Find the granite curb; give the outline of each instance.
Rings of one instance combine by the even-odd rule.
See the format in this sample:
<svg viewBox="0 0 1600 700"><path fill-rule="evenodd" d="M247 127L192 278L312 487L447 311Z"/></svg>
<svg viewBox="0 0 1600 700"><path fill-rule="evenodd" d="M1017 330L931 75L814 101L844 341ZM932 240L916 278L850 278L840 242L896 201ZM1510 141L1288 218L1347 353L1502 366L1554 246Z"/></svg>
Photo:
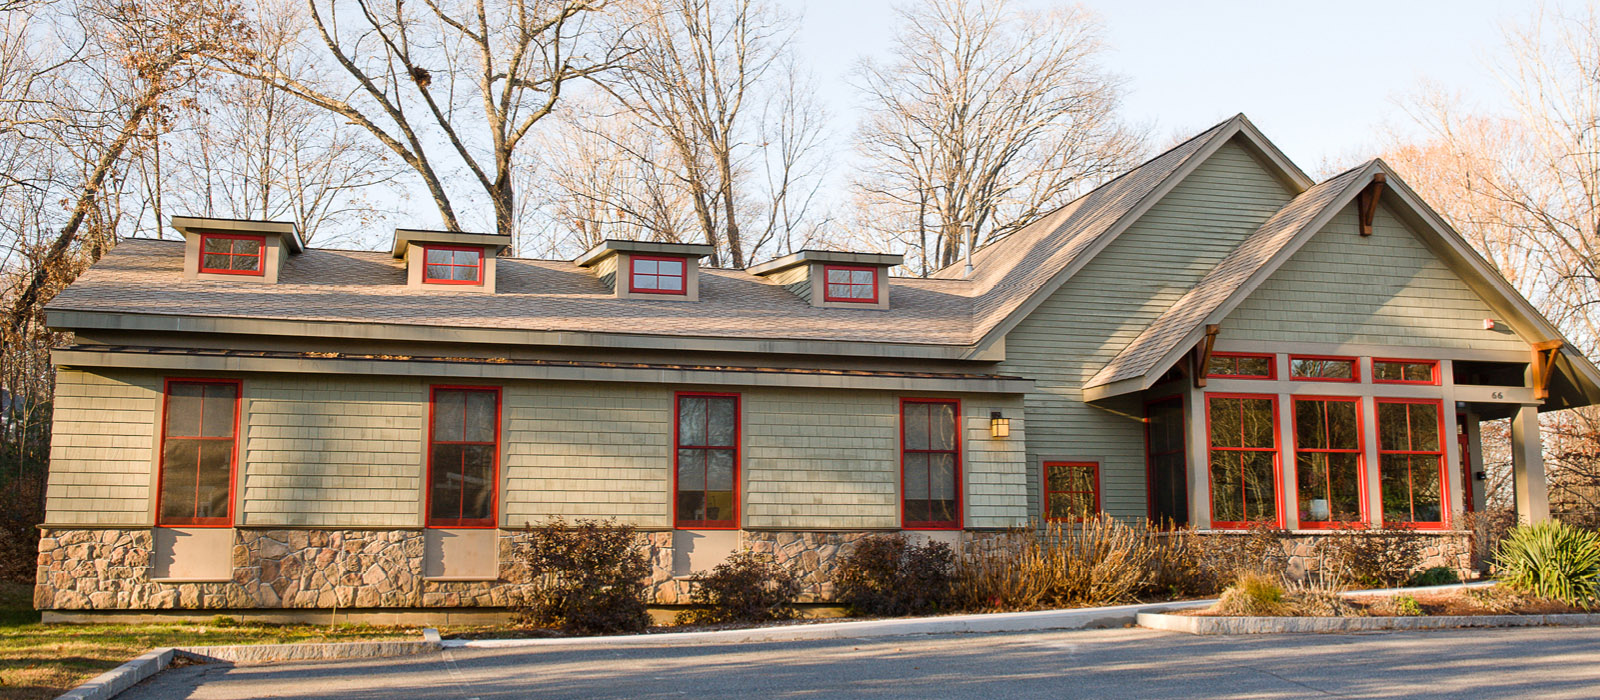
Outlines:
<svg viewBox="0 0 1600 700"><path fill-rule="evenodd" d="M1142 613L1137 616L1139 626L1156 630L1206 635L1284 634L1331 633L1497 627L1564 626L1600 626L1600 614L1494 615L1363 617L1210 617L1155 613Z"/></svg>
<svg viewBox="0 0 1600 700"><path fill-rule="evenodd" d="M422 641L383 641L301 644L285 644L173 647L154 649L59 696L56 700L103 700L111 698L169 667L175 658L182 657L201 662L243 664L283 661L313 661L380 658L423 654L441 649L438 632L430 628L424 632Z"/></svg>

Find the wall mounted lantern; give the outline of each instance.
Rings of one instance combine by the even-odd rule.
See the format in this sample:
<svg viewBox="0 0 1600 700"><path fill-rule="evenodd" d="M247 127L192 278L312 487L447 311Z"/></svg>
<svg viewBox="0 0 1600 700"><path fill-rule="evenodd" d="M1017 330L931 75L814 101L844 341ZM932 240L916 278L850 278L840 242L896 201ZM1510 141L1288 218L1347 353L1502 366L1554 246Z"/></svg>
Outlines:
<svg viewBox="0 0 1600 700"><path fill-rule="evenodd" d="M1009 419L1005 418L1000 411L993 411L991 414L991 436L995 438L1002 438L1009 437L1010 433Z"/></svg>

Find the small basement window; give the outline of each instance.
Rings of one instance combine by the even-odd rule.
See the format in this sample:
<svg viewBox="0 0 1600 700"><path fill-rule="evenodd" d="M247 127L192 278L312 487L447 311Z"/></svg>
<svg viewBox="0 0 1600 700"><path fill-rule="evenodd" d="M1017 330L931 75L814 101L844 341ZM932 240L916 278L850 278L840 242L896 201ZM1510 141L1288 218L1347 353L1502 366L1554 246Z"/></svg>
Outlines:
<svg viewBox="0 0 1600 700"><path fill-rule="evenodd" d="M221 234L203 233L200 240L201 256L199 272L210 274L223 274L263 276L265 268L265 237L257 235Z"/></svg>
<svg viewBox="0 0 1600 700"><path fill-rule="evenodd" d="M479 248L424 246L424 263L422 281L428 284L453 284L478 285L483 283L483 251Z"/></svg>
<svg viewBox="0 0 1600 700"><path fill-rule="evenodd" d="M861 267L834 265L824 266L825 286L824 300L829 302L878 303L878 269L873 267Z"/></svg>
<svg viewBox="0 0 1600 700"><path fill-rule="evenodd" d="M1437 362L1426 360L1387 360L1373 359L1373 383L1427 384L1438 384Z"/></svg>
<svg viewBox="0 0 1600 700"><path fill-rule="evenodd" d="M686 295L686 263L683 259L671 257L651 257L634 255L630 260L629 291L635 293Z"/></svg>
<svg viewBox="0 0 1600 700"><path fill-rule="evenodd" d="M1355 382L1359 379L1355 358L1343 357L1290 356L1290 376L1296 380L1316 381Z"/></svg>
<svg viewBox="0 0 1600 700"><path fill-rule="evenodd" d="M1454 383L1460 385L1495 386L1525 386L1527 363L1507 362L1459 361L1453 363L1452 369Z"/></svg>
<svg viewBox="0 0 1600 700"><path fill-rule="evenodd" d="M1214 378L1275 379L1274 356L1268 355L1225 353L1213 353L1207 367L1207 377Z"/></svg>

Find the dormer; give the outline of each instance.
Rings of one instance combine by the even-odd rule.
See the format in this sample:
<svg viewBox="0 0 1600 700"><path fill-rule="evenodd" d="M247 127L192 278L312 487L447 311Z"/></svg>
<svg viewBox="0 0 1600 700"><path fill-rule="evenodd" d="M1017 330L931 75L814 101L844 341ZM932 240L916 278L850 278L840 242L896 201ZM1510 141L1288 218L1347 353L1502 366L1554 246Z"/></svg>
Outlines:
<svg viewBox="0 0 1600 700"><path fill-rule="evenodd" d="M455 291L495 293L496 259L510 244L510 235L424 230L396 229L391 254L406 261L408 287L433 291Z"/></svg>
<svg viewBox="0 0 1600 700"><path fill-rule="evenodd" d="M617 298L647 299L669 301L698 301L698 260L715 252L711 245L617 240L605 240L579 256L573 263L591 270L610 287Z"/></svg>
<svg viewBox="0 0 1600 700"><path fill-rule="evenodd" d="M304 244L297 226L291 222L260 221L191 217L172 218L172 226L186 238L183 278L275 284L286 256L304 252Z"/></svg>
<svg viewBox="0 0 1600 700"><path fill-rule="evenodd" d="M889 309L888 270L904 262L902 255L809 250L802 250L747 269L749 273L769 279L783 286L815 307L828 308Z"/></svg>

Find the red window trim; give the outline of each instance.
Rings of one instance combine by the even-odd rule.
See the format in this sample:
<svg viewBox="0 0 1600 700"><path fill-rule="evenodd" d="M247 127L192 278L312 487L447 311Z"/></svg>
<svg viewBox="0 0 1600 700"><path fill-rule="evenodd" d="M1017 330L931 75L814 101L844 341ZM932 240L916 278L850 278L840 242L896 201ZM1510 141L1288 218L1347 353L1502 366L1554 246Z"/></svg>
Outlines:
<svg viewBox="0 0 1600 700"><path fill-rule="evenodd" d="M1372 382L1378 384L1439 385L1441 381L1439 364L1438 360L1395 358L1375 358L1371 360L1373 364L1372 377ZM1379 378L1376 366L1379 363L1425 364L1430 366L1431 379L1426 381L1406 380L1387 380Z"/></svg>
<svg viewBox="0 0 1600 700"><path fill-rule="evenodd" d="M422 262L421 279L423 284L467 285L478 286L483 285L484 269L486 255L484 249L475 247L422 244L416 244L422 251ZM434 250L461 252L474 252L478 254L474 280L457 280L435 279L428 277L427 253ZM449 264L448 267L469 267L465 265Z"/></svg>
<svg viewBox="0 0 1600 700"><path fill-rule="evenodd" d="M900 398L899 448L900 470L900 496L898 504L902 530L961 530L964 526L964 503L962 419L961 401L957 399L929 398ZM912 403L949 404L955 407L954 422L955 426L953 448L954 456L955 520L946 522L906 522L904 513L905 495L905 456L907 452L905 445L906 429L905 406ZM928 450L919 452L948 452L944 450Z"/></svg>
<svg viewBox="0 0 1600 700"><path fill-rule="evenodd" d="M210 527L232 527L234 516L240 429L242 418L241 414L242 400L242 381L234 379L195 378L165 378L163 385L162 409L160 431L160 445L156 501L156 526ZM167 436L166 427L172 384L229 384L235 387L234 424L232 437L233 447L230 457L227 515L223 517L203 518L163 518L161 496L164 491L162 487L166 476L165 449Z"/></svg>
<svg viewBox="0 0 1600 700"><path fill-rule="evenodd" d="M1064 518L1050 517L1049 512L1050 496L1055 493L1083 493L1080 491L1058 491L1050 488L1049 471L1051 467L1064 467L1087 468L1093 472L1093 514L1098 515L1101 511L1101 480L1100 463L1091 461L1068 461L1055 460L1042 462L1041 480L1044 493L1044 519L1048 522L1085 522L1088 518Z"/></svg>
<svg viewBox="0 0 1600 700"><path fill-rule="evenodd" d="M1219 374L1211 373L1207 367L1207 378L1262 380L1276 380L1276 358L1275 354L1252 353L1213 352L1211 358L1256 358L1268 360L1268 372L1267 376L1233 374Z"/></svg>
<svg viewBox="0 0 1600 700"><path fill-rule="evenodd" d="M672 416L673 430L672 463L672 501L674 528L679 529L712 530L740 530L742 511L741 505L742 497L741 481L742 469L742 396L738 393L696 392L674 392ZM733 513L730 521L703 521L681 520L678 511L678 480L679 468L678 459L679 451L685 447L681 442L679 422L680 402L684 397L713 397L734 399L733 484ZM686 446L692 448L710 446Z"/></svg>
<svg viewBox="0 0 1600 700"><path fill-rule="evenodd" d="M1354 403L1356 411L1357 446L1354 450L1307 448L1306 452L1329 453L1354 453L1357 457L1358 521L1299 521L1300 529L1351 529L1365 527L1369 513L1368 504L1365 450L1365 423L1361 397L1337 396L1298 395L1293 397L1293 409L1302 401L1328 402L1333 401ZM1293 502L1298 515L1299 482L1298 477L1298 458L1300 451L1298 425L1295 424L1293 453L1297 470L1296 480L1290 486L1294 494ZM1297 420L1299 411L1291 410L1291 420Z"/></svg>
<svg viewBox="0 0 1600 700"><path fill-rule="evenodd" d="M688 296L688 278L689 260L682 257L664 256L629 255L627 270L629 292L639 294L654 294L680 296ZM682 264L682 274L678 276L681 282L679 290L642 289L635 286L634 281L634 263L638 261L661 261L678 262ZM673 277L673 275L665 275L655 274L656 277Z"/></svg>
<svg viewBox="0 0 1600 700"><path fill-rule="evenodd" d="M221 274L251 276L264 276L266 264L266 251L267 247L265 235L234 234L222 233L199 233L199 249L198 272L205 274ZM212 238L234 240L251 240L259 243L257 258L257 269L253 271L209 268L205 266L206 251L205 246L207 240ZM231 257L248 257L248 255L227 253Z"/></svg>
<svg viewBox="0 0 1600 700"><path fill-rule="evenodd" d="M502 395L501 388L497 386L475 385L431 385L429 391L428 414L427 474L423 486L425 494L424 505L424 527L435 528L478 529L492 529L498 527L498 498L500 489L499 474L501 445ZM495 448L493 454L491 480L491 514L489 518L432 518L432 507L433 461L436 425L434 419L437 392L442 391L477 391L494 393L496 405L494 424ZM482 444L475 442L464 442L461 444Z"/></svg>
<svg viewBox="0 0 1600 700"><path fill-rule="evenodd" d="M1150 410L1152 406L1169 402L1176 402L1185 416L1183 428L1184 436L1179 449L1172 453L1183 455L1186 475L1188 471L1188 442L1189 436L1187 418L1188 408L1185 404L1183 394L1173 394L1148 400L1144 404L1144 424L1147 513L1147 519L1153 523L1157 520L1154 511L1154 482L1153 459L1156 455L1152 449L1150 425ZM1185 493L1188 494L1188 484L1185 482Z"/></svg>
<svg viewBox="0 0 1600 700"><path fill-rule="evenodd" d="M1321 355L1290 355L1288 359L1290 378L1293 381L1331 382L1338 383L1361 383L1360 361L1356 357ZM1296 360L1327 361L1340 361L1349 362L1351 366L1351 378L1308 377L1294 376L1293 365Z"/></svg>
<svg viewBox="0 0 1600 700"><path fill-rule="evenodd" d="M1396 522L1384 521L1384 527L1400 529L1435 530L1447 529L1451 514L1450 488L1448 483L1447 446L1446 440L1450 438L1445 431L1443 403L1441 399L1421 398L1393 398L1381 397L1375 399L1374 432L1379 458L1379 514L1386 514L1382 502L1382 457L1387 454L1426 455L1436 456L1439 466L1440 522ZM1436 406L1438 421L1438 451L1383 450L1381 423L1376 414L1378 404L1424 404Z"/></svg>
<svg viewBox="0 0 1600 700"><path fill-rule="evenodd" d="M864 266L834 265L823 265L822 283L825 302L877 304L879 297L878 289L880 281L879 276L880 272L879 268ZM872 273L872 294L870 298L858 298L836 297L830 293L830 284L828 280L828 273L832 270L857 271L867 271ZM859 286L852 283L849 286Z"/></svg>
<svg viewBox="0 0 1600 700"><path fill-rule="evenodd" d="M1206 425L1206 505L1209 517L1213 506L1211 466L1211 453L1217 449L1236 451L1266 451L1261 448L1217 448L1211 445L1211 419L1210 402L1211 398L1238 399L1266 399L1271 401L1273 426L1272 431L1274 446L1271 450L1273 457L1273 491L1276 504L1274 527L1282 528L1284 520L1284 502L1282 484L1282 446L1279 442L1281 436L1278 398L1276 394L1222 393L1208 393L1203 396ZM1211 520L1210 527L1214 529L1247 529L1255 523L1240 521L1223 521Z"/></svg>

